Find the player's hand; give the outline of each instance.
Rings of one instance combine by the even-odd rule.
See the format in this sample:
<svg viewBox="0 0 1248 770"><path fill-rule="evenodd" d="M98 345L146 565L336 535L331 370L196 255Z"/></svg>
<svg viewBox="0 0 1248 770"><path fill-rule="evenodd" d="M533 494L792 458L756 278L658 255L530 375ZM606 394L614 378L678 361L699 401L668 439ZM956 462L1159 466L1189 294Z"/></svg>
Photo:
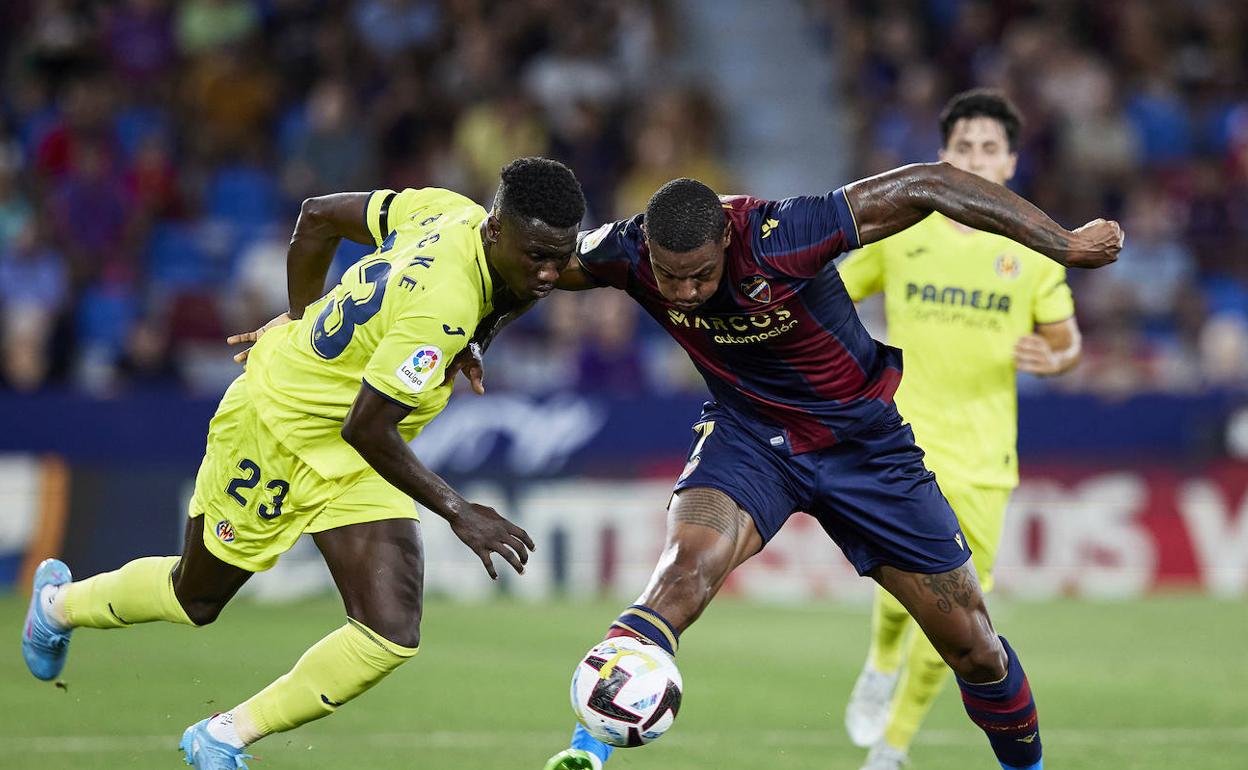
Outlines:
<svg viewBox="0 0 1248 770"><path fill-rule="evenodd" d="M286 324L292 321L288 313L284 312L254 331L230 336L226 341L228 345L235 345L247 343L254 343L266 332L272 328ZM242 363L246 361L251 348L249 347L234 355L233 360L238 363Z"/></svg>
<svg viewBox="0 0 1248 770"><path fill-rule="evenodd" d="M480 347L476 342L471 342L456 355L446 367L443 385L452 383L457 373L462 371L465 377L471 384L472 390L479 395L484 395L485 391L483 383L483 366Z"/></svg>
<svg viewBox="0 0 1248 770"><path fill-rule="evenodd" d="M456 536L478 556L492 579L497 580L498 574L492 562L491 554L496 553L503 557L519 574L523 574L531 550L535 550L535 545L529 535L521 528L500 515L493 508L469 502L467 507L449 524Z"/></svg>
<svg viewBox="0 0 1248 770"><path fill-rule="evenodd" d="M1111 220L1096 219L1073 231L1063 261L1066 266L1080 268L1096 268L1115 262L1125 240L1125 235L1119 223Z"/></svg>
<svg viewBox="0 0 1248 770"><path fill-rule="evenodd" d="M1016 344L1013 352L1015 364L1018 371L1044 376L1054 375L1061 371L1061 362L1058 355L1054 352L1048 340L1038 334L1032 334L1020 338Z"/></svg>

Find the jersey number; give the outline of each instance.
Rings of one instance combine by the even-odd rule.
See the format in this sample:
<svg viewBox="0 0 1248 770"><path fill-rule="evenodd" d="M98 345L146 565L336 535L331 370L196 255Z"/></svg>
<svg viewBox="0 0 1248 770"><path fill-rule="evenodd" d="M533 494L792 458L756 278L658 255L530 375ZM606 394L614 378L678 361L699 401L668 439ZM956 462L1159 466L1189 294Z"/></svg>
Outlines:
<svg viewBox="0 0 1248 770"><path fill-rule="evenodd" d="M249 490L255 488L260 482L262 473L260 468L254 461L244 458L238 462L238 468L247 475L231 478L226 488L226 493L244 508L248 505L246 498L238 490ZM265 488L273 493L271 507L263 503L259 505L257 512L262 519L269 520L275 519L282 514L281 506L289 490L289 483L283 480L273 479L266 484Z"/></svg>
<svg viewBox="0 0 1248 770"><path fill-rule="evenodd" d="M329 360L340 356L352 339L356 326L366 323L380 311L391 268L389 261L381 260L362 265L360 269L360 286L353 290L366 294L358 299L349 293L339 299L331 299L318 316L313 328L311 342L313 349L321 358Z"/></svg>

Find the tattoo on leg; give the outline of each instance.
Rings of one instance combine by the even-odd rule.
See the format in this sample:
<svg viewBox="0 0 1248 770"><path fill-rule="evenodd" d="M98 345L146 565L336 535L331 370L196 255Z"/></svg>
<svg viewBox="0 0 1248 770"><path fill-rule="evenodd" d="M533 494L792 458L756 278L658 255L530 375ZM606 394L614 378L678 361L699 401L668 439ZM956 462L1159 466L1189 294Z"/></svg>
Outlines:
<svg viewBox="0 0 1248 770"><path fill-rule="evenodd" d="M740 524L740 515L738 506L728 496L702 490L690 490L681 494L673 512L674 523L706 526L728 537L735 537Z"/></svg>
<svg viewBox="0 0 1248 770"><path fill-rule="evenodd" d="M965 565L951 572L923 576L921 581L937 598L936 607L943 613L948 614L952 612L954 602L964 608L970 607L976 596L977 584L969 569Z"/></svg>

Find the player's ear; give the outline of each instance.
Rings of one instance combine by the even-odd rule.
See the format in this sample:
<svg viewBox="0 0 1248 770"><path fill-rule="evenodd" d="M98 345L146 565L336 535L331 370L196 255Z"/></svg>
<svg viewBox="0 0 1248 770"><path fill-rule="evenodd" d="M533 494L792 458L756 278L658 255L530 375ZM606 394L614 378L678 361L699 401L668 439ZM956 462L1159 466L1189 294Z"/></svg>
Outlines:
<svg viewBox="0 0 1248 770"><path fill-rule="evenodd" d="M488 217L486 223L485 232L486 240L492 244L497 243L502 229L502 223L500 218L496 212L491 212Z"/></svg>
<svg viewBox="0 0 1248 770"><path fill-rule="evenodd" d="M731 224L726 221L724 228L723 234L721 238L722 245L725 249L731 244Z"/></svg>
<svg viewBox="0 0 1248 770"><path fill-rule="evenodd" d="M1008 156L1008 160L1005 169L1005 181L1009 182L1015 175L1018 157L1017 152L1011 151Z"/></svg>

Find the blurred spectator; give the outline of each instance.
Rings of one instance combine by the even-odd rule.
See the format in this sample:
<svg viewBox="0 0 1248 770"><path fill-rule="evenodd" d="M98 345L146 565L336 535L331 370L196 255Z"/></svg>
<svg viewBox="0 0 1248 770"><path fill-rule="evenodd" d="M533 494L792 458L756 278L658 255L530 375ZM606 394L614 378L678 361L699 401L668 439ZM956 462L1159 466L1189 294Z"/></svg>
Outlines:
<svg viewBox="0 0 1248 770"><path fill-rule="evenodd" d="M440 31L440 9L436 3L407 0L363 0L355 4L353 16L356 32L370 49L384 59L413 47L422 47L431 43Z"/></svg>
<svg viewBox="0 0 1248 770"><path fill-rule="evenodd" d="M256 31L259 25L259 14L255 4L246 0L183 0L179 5L179 13L177 21L177 34L179 46L183 53L194 56L212 49L239 43Z"/></svg>
<svg viewBox="0 0 1248 770"><path fill-rule="evenodd" d="M96 282L120 286L131 286L138 278L133 245L130 238L133 210L129 205L124 187L106 147L98 143L79 141L73 147L72 155L51 194L56 220L68 226L56 228L59 239L69 259L76 284Z"/></svg>
<svg viewBox="0 0 1248 770"><path fill-rule="evenodd" d="M629 217L644 210L651 194L672 178L688 177L700 180L720 194L734 193L732 179L727 169L714 154L714 143L716 138L714 110L707 96L695 90L671 90L658 93L642 112L646 118L636 128L631 169L624 176L616 190L615 218Z"/></svg>
<svg viewBox="0 0 1248 770"><path fill-rule="evenodd" d="M499 169L515 157L546 154L549 141L547 130L537 106L520 90L511 90L494 99L486 99L467 109L455 126L455 152L463 158L470 176L470 191L475 192L478 200L487 200L497 186Z"/></svg>
<svg viewBox="0 0 1248 770"><path fill-rule="evenodd" d="M6 252L9 245L26 227L32 215L30 203L19 187L17 178L19 158L18 150L14 146L0 143L0 253Z"/></svg>
<svg viewBox="0 0 1248 770"><path fill-rule="evenodd" d="M102 9L105 15L104 32L109 57L117 73L127 82L139 87L149 86L151 82L165 75L173 63L176 52L172 17L166 0L125 0L114 7Z"/></svg>
<svg viewBox="0 0 1248 770"><path fill-rule="evenodd" d="M0 246L0 310L2 314L4 378L10 386L19 391L34 390L43 384L50 367L49 343L55 323L68 295L68 280L65 260L50 244L47 217L27 218L18 234Z"/></svg>
<svg viewBox="0 0 1248 770"><path fill-rule="evenodd" d="M286 195L295 200L336 191L368 189L376 182L376 172L371 139L357 128L353 121L358 111L347 83L336 79L321 81L313 90L308 100L306 129L293 137L284 172Z"/></svg>

